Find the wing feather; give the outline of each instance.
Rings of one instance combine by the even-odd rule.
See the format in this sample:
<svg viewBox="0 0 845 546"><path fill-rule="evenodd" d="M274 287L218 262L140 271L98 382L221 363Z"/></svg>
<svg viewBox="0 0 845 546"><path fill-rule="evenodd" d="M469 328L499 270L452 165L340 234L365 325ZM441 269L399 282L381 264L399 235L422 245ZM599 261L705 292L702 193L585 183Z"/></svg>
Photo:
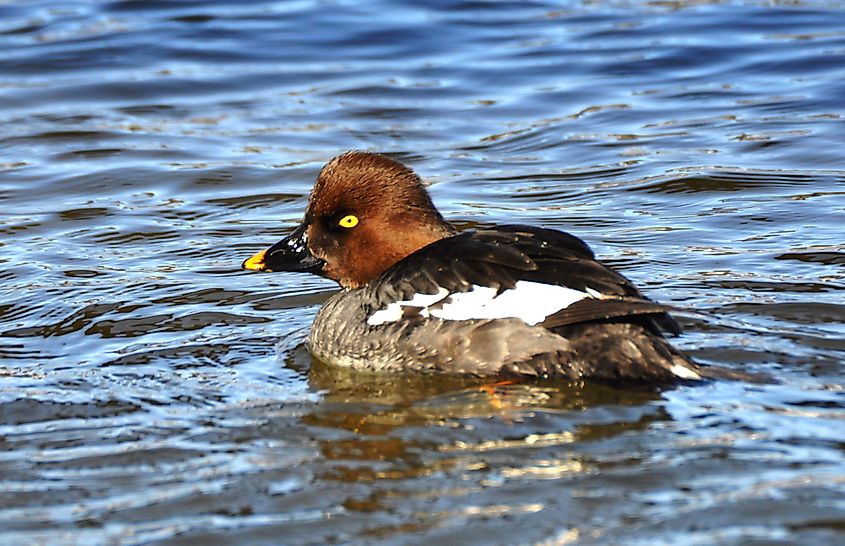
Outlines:
<svg viewBox="0 0 845 546"><path fill-rule="evenodd" d="M626 278L595 259L593 252L581 239L561 231L518 225L507 225L493 229L464 232L431 244L403 259L370 284L374 311L397 301L409 301L416 293L435 294L443 287L451 293L468 292L474 285L495 288L498 293L514 288L518 280L561 286L594 293L599 297L583 299L548 316L541 324L550 330L580 323L602 321L625 321L642 323L657 334L662 330L677 334L681 330L668 313L672 309L649 300Z"/></svg>

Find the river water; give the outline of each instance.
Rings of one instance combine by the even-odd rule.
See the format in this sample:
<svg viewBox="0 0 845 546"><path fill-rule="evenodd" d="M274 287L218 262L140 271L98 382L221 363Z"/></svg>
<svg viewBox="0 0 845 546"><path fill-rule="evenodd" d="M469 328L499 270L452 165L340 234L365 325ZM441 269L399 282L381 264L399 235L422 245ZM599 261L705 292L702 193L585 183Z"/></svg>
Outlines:
<svg viewBox="0 0 845 546"><path fill-rule="evenodd" d="M845 544L845 158L845 4L834 1L501 1L359 2L7 0L0 2L0 544L685 544ZM289 233L299 220L315 175L326 160L347 149L378 150L410 164L430 183L434 201L460 228L518 222L564 229L578 235L655 299L692 310L676 343L704 363L774 376L772 385L728 381L649 392L570 384L500 386L491 393L460 379L354 375L313 362L301 345L318 306L337 288L329 281L298 274L262 275L240 271L240 261Z"/></svg>

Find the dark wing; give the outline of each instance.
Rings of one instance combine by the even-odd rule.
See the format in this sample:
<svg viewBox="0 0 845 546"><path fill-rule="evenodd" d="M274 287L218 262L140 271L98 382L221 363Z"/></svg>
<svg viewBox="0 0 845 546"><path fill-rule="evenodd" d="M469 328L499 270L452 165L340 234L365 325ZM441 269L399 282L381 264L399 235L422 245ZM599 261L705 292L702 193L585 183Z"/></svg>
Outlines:
<svg viewBox="0 0 845 546"><path fill-rule="evenodd" d="M377 308L382 308L393 302L410 300L415 294L434 294L444 288L450 293L470 291L473 285L491 286L501 292L515 287L516 282L522 280L558 286L600 294L601 298L586 298L548 316L541 324L550 329L584 322L616 320L639 322L656 332L662 329L676 334L681 330L667 312L671 309L646 299L628 279L596 260L592 251L581 239L561 231L518 225L507 225L488 230L469 231L431 244L406 257L370 284L371 298Z"/></svg>

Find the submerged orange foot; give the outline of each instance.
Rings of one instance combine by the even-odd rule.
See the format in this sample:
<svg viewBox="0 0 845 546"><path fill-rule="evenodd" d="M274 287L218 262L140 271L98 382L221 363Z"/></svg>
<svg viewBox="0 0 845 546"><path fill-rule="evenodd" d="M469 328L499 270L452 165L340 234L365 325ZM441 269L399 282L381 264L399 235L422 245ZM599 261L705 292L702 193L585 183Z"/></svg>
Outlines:
<svg viewBox="0 0 845 546"><path fill-rule="evenodd" d="M503 395L497 392L497 389L507 386L518 384L523 382L517 379L509 379L505 380L502 380L491 383L486 383L478 386L478 389L486 393L490 398L490 403L496 410L506 409L510 406L504 399Z"/></svg>

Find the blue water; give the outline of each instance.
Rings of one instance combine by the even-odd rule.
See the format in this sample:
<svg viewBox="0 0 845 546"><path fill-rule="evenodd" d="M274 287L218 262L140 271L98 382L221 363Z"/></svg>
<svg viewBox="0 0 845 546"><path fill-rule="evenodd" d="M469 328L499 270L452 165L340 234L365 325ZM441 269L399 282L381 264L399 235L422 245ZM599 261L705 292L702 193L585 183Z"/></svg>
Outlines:
<svg viewBox="0 0 845 546"><path fill-rule="evenodd" d="M845 245L845 105L845 5L840 2L369 2L13 1L0 2L0 543L7 544L760 544L830 545L845 542ZM328 159L349 148L384 152L414 167L430 184L435 203L459 228L517 222L559 228L578 235L655 299L697 312L682 319L686 334L673 341L703 363L778 377L776 385L723 381L650 393L574 384L500 386L491 393L460 379L361 376L313 362L301 344L319 304L337 288L329 281L298 274L256 275L239 270L240 261L286 235L299 222L314 176Z"/></svg>

